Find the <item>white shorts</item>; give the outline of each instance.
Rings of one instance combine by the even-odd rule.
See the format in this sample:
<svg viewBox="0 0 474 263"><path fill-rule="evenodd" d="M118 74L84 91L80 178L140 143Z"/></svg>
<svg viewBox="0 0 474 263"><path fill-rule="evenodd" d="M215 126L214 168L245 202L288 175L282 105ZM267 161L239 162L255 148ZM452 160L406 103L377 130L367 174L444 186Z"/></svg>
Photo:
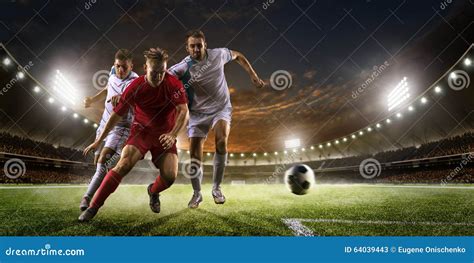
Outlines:
<svg viewBox="0 0 474 263"><path fill-rule="evenodd" d="M206 138L210 130L210 129L214 128L215 124L220 120L224 120L231 124L232 108L228 107L214 114L208 114L196 113L190 112L189 116L190 116L189 120L188 131L188 137L192 138L193 137L199 137Z"/></svg>
<svg viewBox="0 0 474 263"><path fill-rule="evenodd" d="M95 155L99 155L102 149L106 147L111 149L115 151L115 153L120 154L124 145L130 134L130 128L122 127L118 127L116 126L109 132L107 136L103 141L102 146L98 148L95 152ZM101 127L97 130L96 134L96 138L100 135L102 131L102 127Z"/></svg>

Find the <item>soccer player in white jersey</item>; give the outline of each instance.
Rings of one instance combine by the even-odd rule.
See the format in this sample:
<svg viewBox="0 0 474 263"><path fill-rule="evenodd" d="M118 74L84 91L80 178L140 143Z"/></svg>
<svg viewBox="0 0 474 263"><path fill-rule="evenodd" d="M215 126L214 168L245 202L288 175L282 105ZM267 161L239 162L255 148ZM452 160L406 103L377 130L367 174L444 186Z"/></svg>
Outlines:
<svg viewBox="0 0 474 263"><path fill-rule="evenodd" d="M212 195L216 204L221 204L225 203L225 197L222 193L220 186L223 179L225 167L227 162L227 145L230 128L232 108L230 99L230 95L224 73L224 65L229 62L235 60L249 75L253 84L259 89L266 84L258 76L244 55L239 52L223 48L208 49L204 33L198 30L188 32L185 39L186 49L189 55L180 62L168 70L182 81L187 92L189 104L189 117L188 134L190 142L191 166L200 167L195 174L190 175L194 193L188 204L189 208L197 208L202 201L201 184L203 173L201 164L203 153L203 145L207 137L209 130L213 128L215 133L215 151L213 162L213 184Z"/></svg>
<svg viewBox="0 0 474 263"><path fill-rule="evenodd" d="M100 147L95 153L94 165L96 163L96 171L80 204L80 210L83 211L88 208L91 200L101 183L108 170L114 167L119 158L122 148L130 133L130 126L133 119L133 112L129 111L127 115L110 131ZM139 76L132 71L133 67L131 52L125 49L119 49L115 55L115 60L109 76L108 82L106 87L93 97L86 97L84 100L84 107L87 108L93 103L104 100L105 106L99 126L95 135L98 137L113 112L113 108L118 102L120 96L131 82Z"/></svg>

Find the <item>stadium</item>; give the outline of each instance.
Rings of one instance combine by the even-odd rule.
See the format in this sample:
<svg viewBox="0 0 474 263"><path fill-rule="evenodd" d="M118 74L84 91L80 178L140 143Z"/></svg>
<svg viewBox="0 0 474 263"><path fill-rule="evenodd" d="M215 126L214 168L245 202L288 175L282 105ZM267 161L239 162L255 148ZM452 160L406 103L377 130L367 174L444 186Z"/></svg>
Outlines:
<svg viewBox="0 0 474 263"><path fill-rule="evenodd" d="M415 29L396 53L384 50L385 56L374 61L362 70L355 61L359 57L354 49L322 84L308 71L299 80L289 65L281 76L275 75L284 65L276 65L265 78L270 83L264 92L257 94L237 90L242 76L231 67L230 93L233 98L234 112L223 186L227 199L224 205L215 205L211 196L214 146L212 134L206 143L203 158L203 204L197 209L186 208L192 189L188 174L192 167L188 141L184 132L178 138L178 176L174 185L162 193L162 212L154 215L148 207L147 185L154 181L159 171L152 162L150 153L133 168L96 218L87 224L77 222L81 198L96 168L92 155L83 156L83 149L94 140L103 108L83 109L82 98L107 84L109 64L86 59L99 55L101 49L94 47L74 47L84 52L76 56L63 52L63 69L57 67L23 43L22 33L2 40L0 47L0 96L0 162L2 169L0 180L1 217L0 234L4 236L298 236L474 236L474 173L474 121L473 94L474 58L472 4L466 1L454 7L449 14L440 14L443 10L435 10L441 21ZM294 195L285 187L285 171L298 164L308 165L315 174L315 184L307 195ZM263 8L259 6L254 27L266 26L273 27L268 12L272 7ZM53 53L74 35L61 35L40 53ZM85 12L97 7L82 8L73 26L77 30L89 23ZM209 32L221 19L231 21L217 5L209 26ZM342 85L337 77L346 67L358 72ZM367 39L373 43L363 48L370 55L378 41L371 33ZM169 45L170 53L182 55L183 49ZM252 54L257 69L267 65ZM81 66L101 75L81 73ZM162 26L174 15L167 9L168 14ZM303 88L304 81L316 83ZM339 88L345 92L340 94L331 91ZM137 74L142 62L136 61ZM86 84L76 78L82 74Z"/></svg>

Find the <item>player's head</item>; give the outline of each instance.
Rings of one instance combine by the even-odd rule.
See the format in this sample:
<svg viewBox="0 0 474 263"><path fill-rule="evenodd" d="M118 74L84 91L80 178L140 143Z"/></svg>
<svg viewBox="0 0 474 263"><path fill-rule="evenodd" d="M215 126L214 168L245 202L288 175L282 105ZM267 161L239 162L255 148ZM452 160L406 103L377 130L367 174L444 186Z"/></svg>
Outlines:
<svg viewBox="0 0 474 263"><path fill-rule="evenodd" d="M186 49L189 54L192 58L196 60L203 60L206 54L207 42L206 44L205 36L203 32L199 30L191 30L193 31L189 31L186 35L185 41Z"/></svg>
<svg viewBox="0 0 474 263"><path fill-rule="evenodd" d="M114 66L117 77L121 79L124 79L129 75L133 68L133 64L132 61L133 57L131 52L129 50L125 49L120 49L116 52L115 57Z"/></svg>
<svg viewBox="0 0 474 263"><path fill-rule="evenodd" d="M151 48L143 53L146 59L145 68L147 81L153 86L158 86L164 79L167 68L167 64L168 56L167 52L163 49L158 47L154 48Z"/></svg>

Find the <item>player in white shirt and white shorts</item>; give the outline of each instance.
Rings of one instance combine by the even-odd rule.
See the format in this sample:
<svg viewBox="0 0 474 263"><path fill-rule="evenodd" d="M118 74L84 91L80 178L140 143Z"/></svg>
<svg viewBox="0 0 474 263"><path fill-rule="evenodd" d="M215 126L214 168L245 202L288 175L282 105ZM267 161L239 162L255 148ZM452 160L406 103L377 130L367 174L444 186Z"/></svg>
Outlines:
<svg viewBox="0 0 474 263"><path fill-rule="evenodd" d="M255 86L260 89L265 84L258 76L246 58L239 52L223 48L207 49L204 33L198 30L188 32L186 36L186 49L189 55L180 62L169 69L170 73L176 76L182 81L188 96L189 119L188 132L190 142L191 166L200 167L195 174L190 175L194 193L188 204L189 208L197 208L202 200L201 189L202 173L202 165L203 145L210 130L214 128L216 150L213 162L213 186L212 195L216 204L223 204L225 199L220 187L222 182L227 159L227 143L230 131L232 108L229 91L224 72L224 64L234 60L246 70Z"/></svg>
<svg viewBox="0 0 474 263"><path fill-rule="evenodd" d="M105 175L109 169L113 168L118 160L125 142L129 136L130 132L130 127L133 120L133 112L130 111L108 134L101 147L97 149L95 153L94 164L96 164L96 171L81 201L80 206L81 212L88 208L93 196L99 187ZM111 69L109 76L108 82L106 87L93 97L86 97L84 100L84 105L87 109L92 103L105 100L104 111L99 126L96 132L96 136L100 135L105 125L113 112L113 107L117 104L120 97L127 87L138 76L133 70L132 55L127 49L119 49L115 55L114 65Z"/></svg>

